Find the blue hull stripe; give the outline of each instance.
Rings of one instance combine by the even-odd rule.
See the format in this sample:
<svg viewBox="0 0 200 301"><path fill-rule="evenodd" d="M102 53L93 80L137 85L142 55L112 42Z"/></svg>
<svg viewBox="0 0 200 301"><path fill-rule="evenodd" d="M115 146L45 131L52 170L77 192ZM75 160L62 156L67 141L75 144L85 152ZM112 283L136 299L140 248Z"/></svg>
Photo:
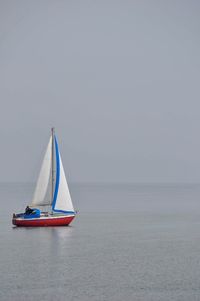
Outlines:
<svg viewBox="0 0 200 301"><path fill-rule="evenodd" d="M61 210L53 209L54 212L56 212L68 214L75 214L75 212L73 211L67 211Z"/></svg>

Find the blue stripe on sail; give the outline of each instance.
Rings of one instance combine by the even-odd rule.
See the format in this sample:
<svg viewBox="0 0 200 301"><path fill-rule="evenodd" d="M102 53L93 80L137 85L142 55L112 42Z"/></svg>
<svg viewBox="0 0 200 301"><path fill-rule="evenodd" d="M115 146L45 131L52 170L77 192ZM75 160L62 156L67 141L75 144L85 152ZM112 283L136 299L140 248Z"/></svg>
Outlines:
<svg viewBox="0 0 200 301"><path fill-rule="evenodd" d="M58 145L56 137L55 138L55 144L56 160L56 179L54 195L52 205L52 210L56 212L68 214L75 214L75 212L73 211L67 211L55 209L58 192L60 179L60 157L59 152Z"/></svg>
<svg viewBox="0 0 200 301"><path fill-rule="evenodd" d="M60 179L60 163L59 152L58 145L56 137L54 137L55 144L56 158L56 179L55 188L53 200L52 205L52 209L54 210L56 203L58 192L59 185Z"/></svg>

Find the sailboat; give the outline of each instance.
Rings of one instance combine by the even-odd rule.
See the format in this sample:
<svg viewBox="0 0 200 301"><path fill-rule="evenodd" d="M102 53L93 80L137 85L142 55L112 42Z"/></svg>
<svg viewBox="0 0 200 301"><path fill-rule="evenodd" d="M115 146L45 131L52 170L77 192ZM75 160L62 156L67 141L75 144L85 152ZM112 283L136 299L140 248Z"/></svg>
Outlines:
<svg viewBox="0 0 200 301"><path fill-rule="evenodd" d="M29 206L27 206L25 213L13 214L12 223L17 226L26 227L58 226L66 226L70 224L74 218L76 214L72 202L63 166L59 150L57 139L55 135L55 131L53 127L50 138L43 161L32 200Z"/></svg>

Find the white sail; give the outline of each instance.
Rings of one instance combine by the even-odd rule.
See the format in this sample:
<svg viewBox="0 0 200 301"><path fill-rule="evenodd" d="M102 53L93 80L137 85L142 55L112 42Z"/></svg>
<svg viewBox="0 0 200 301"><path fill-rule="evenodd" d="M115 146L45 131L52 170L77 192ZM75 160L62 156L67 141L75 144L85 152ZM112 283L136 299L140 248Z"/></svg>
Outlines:
<svg viewBox="0 0 200 301"><path fill-rule="evenodd" d="M40 206L51 205L52 201L52 171L51 173L52 167L52 136L51 136L48 144L39 175L37 182L36 187L33 198L31 204L31 206Z"/></svg>
<svg viewBox="0 0 200 301"><path fill-rule="evenodd" d="M53 210L56 211L74 212L74 208L72 202L66 178L60 154L57 148L57 160L59 160L57 168L57 170L59 166L59 181L58 186L57 197L53 206Z"/></svg>

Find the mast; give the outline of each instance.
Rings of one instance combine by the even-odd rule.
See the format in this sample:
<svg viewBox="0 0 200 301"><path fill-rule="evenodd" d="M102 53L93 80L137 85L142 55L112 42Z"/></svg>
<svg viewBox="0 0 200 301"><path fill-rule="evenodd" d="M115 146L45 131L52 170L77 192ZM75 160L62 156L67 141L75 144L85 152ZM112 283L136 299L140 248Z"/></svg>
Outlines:
<svg viewBox="0 0 200 301"><path fill-rule="evenodd" d="M54 160L54 141L55 131L54 126L51 130L52 134L52 202L53 200L54 194L54 190L55 174L55 170L54 165L55 167Z"/></svg>

